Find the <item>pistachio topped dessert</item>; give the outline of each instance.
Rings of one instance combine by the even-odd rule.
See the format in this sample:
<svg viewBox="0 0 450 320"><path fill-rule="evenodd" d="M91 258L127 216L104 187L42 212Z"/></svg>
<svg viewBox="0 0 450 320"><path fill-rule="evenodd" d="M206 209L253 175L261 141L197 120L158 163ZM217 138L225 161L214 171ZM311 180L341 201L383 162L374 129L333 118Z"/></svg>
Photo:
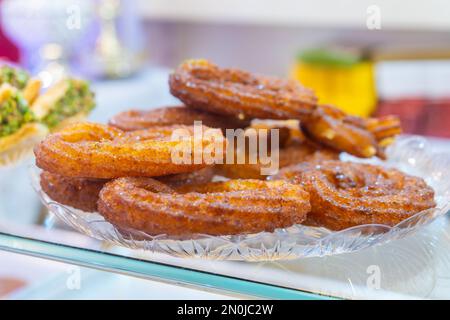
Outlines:
<svg viewBox="0 0 450 320"><path fill-rule="evenodd" d="M14 68L10 66L6 65L2 65L1 67L0 65L0 85L4 83L7 83L19 89L24 89L26 86L29 79L29 75L26 71L19 68Z"/></svg>
<svg viewBox="0 0 450 320"><path fill-rule="evenodd" d="M95 106L94 95L90 90L87 82L77 79L64 79L56 84L36 99L31 108L41 122L47 125L50 129L54 129L76 118L77 119L86 117Z"/></svg>
<svg viewBox="0 0 450 320"><path fill-rule="evenodd" d="M0 166L15 163L31 153L34 146L45 137L49 130L55 131L71 123L84 120L95 106L94 95L90 90L87 82L77 79L68 78L60 81L41 94L42 83L39 78L33 78L24 70L6 65L0 65Z"/></svg>
<svg viewBox="0 0 450 320"><path fill-rule="evenodd" d="M29 105L22 91L8 83L3 83L0 87L0 166L12 164L29 154L32 150L33 146L41 140L48 132L47 127L42 124L38 123L35 116L29 107Z"/></svg>
<svg viewBox="0 0 450 320"><path fill-rule="evenodd" d="M35 120L35 117L21 93L18 90L7 83L4 83L0 88L0 138L16 133L22 126Z"/></svg>

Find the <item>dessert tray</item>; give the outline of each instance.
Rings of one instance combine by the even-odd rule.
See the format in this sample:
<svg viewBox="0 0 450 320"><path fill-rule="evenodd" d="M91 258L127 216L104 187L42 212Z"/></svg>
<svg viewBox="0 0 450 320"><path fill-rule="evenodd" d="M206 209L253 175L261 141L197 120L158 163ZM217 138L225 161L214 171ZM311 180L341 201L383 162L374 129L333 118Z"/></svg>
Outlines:
<svg viewBox="0 0 450 320"><path fill-rule="evenodd" d="M31 168L32 182L43 203L49 210L63 221L78 231L89 236L115 245L152 252L162 252L173 256L186 258L191 257L221 260L263 261L325 256L352 252L400 239L412 234L437 218L450 212L450 154L433 153L425 139L413 137L400 139L387 150L388 160L383 162L375 159L363 160L346 155L341 156L343 160L371 163L399 169L409 174L422 177L435 191L436 208L420 212L392 227L387 225L371 224L357 226L339 231L332 231L324 228L298 225L269 232L263 232L255 234L215 236L199 234L189 239L174 239L164 235L151 236L140 231L119 229L102 218L101 214L84 212L58 203L52 200L41 190L39 180L40 171L35 167Z"/></svg>

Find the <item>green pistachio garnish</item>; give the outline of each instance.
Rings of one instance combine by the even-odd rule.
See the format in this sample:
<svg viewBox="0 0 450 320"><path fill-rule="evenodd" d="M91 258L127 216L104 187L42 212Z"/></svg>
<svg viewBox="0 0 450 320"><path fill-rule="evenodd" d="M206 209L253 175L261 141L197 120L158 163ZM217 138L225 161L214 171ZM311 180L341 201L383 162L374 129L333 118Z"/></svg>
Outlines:
<svg viewBox="0 0 450 320"><path fill-rule="evenodd" d="M13 134L19 130L24 124L29 123L35 121L35 117L33 113L30 109L26 101L22 95L19 91L14 91L9 98L0 103L0 138Z"/></svg>
<svg viewBox="0 0 450 320"><path fill-rule="evenodd" d="M87 114L95 107L94 94L90 91L88 82L76 79L67 79L65 84L67 88L62 95L57 98L49 112L42 120L50 129L58 125L62 121L79 113L83 113Z"/></svg>
<svg viewBox="0 0 450 320"><path fill-rule="evenodd" d="M0 67L0 86L4 83L8 83L14 87L15 87L21 90L24 89L29 79L29 74L24 70L17 68L15 68L5 65L1 66Z"/></svg>

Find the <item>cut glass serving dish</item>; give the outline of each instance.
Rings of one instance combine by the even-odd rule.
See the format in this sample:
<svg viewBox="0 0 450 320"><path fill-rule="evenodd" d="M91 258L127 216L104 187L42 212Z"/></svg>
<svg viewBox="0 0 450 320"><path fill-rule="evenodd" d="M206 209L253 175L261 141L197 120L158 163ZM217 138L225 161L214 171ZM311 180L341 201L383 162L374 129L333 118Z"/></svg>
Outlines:
<svg viewBox="0 0 450 320"><path fill-rule="evenodd" d="M437 207L420 212L394 226L371 224L357 226L339 231L332 231L325 228L300 225L295 225L288 228L278 229L273 232L263 232L255 234L215 236L198 234L188 240L172 239L165 235L151 236L140 231L119 229L108 222L98 213L88 213L54 202L40 188L39 178L40 170L32 167L33 185L45 206L53 213L67 224L84 234L116 245L153 252L160 252L179 257L191 257L224 260L262 261L325 256L352 252L403 238L415 232L420 228L432 222L435 218L447 214L450 210L450 154L433 153L427 145L426 140L419 138L402 138L388 149L388 160L383 162L375 159L363 160L343 155L342 160L371 163L399 169L409 174L423 177L428 184L434 188Z"/></svg>

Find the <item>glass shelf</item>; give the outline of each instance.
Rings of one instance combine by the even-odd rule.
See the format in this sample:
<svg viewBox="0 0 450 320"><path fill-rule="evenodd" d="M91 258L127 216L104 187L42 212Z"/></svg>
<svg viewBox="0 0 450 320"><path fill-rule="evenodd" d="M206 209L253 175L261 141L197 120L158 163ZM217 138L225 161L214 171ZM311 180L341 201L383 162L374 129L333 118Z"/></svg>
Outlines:
<svg viewBox="0 0 450 320"><path fill-rule="evenodd" d="M228 294L249 297L285 299L324 299L332 297L343 298L450 298L450 222L447 216L440 218L416 234L401 240L353 253L320 258L313 258L284 261L254 263L176 258L156 253L151 253L106 245L69 231L53 230L40 230L34 226L33 236L27 231L17 230L15 234L0 232L0 250L13 252L148 279L199 288L208 291L218 291ZM379 279L372 281L378 273Z"/></svg>
<svg viewBox="0 0 450 320"><path fill-rule="evenodd" d="M197 288L207 291L219 291L233 296L282 299L373 298L433 298L450 299L450 223L449 214L438 219L415 234L403 239L350 254L285 261L248 263L244 262L176 258L162 254L127 249L106 244L79 234L69 229L43 209L37 196L32 189L27 168L33 162L31 158L29 162L14 168L0 169L0 250L8 251L137 277ZM95 84L99 106L94 112L92 120L102 122L125 107L132 105L146 107L149 101L156 106L176 103L167 90L167 70L152 69L136 78ZM450 142L441 140L440 147L443 151L449 150ZM129 99L122 96L126 92Z"/></svg>
<svg viewBox="0 0 450 320"><path fill-rule="evenodd" d="M198 270L151 261L95 250L65 245L3 233L0 233L0 250L23 254L77 265L112 272L171 283L197 287L209 291L220 291L252 297L279 299L322 299L327 298L314 294L268 284Z"/></svg>

